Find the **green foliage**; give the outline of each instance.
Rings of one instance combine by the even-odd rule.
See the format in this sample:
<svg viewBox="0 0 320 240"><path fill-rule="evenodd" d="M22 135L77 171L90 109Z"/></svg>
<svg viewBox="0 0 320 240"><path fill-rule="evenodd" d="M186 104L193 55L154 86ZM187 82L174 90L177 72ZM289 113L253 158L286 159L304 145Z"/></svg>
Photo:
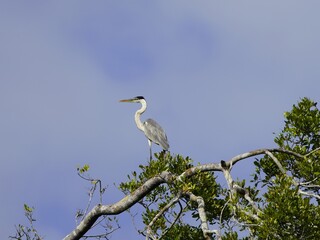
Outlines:
<svg viewBox="0 0 320 240"><path fill-rule="evenodd" d="M255 228L255 235L262 239L319 239L320 233L320 215L319 206L312 203L312 202L309 198L303 197L298 193L298 188L292 185L292 182L290 178L283 176L277 176L274 180L274 184L264 196L265 196L267 204L263 212L261 224L258 228Z"/></svg>
<svg viewBox="0 0 320 240"><path fill-rule="evenodd" d="M78 167L77 170L79 174L82 174L89 171L90 167L88 164L86 164L82 167Z"/></svg>
<svg viewBox="0 0 320 240"><path fill-rule="evenodd" d="M188 224L180 223L182 224L177 224L175 225L171 228L169 233L167 234L162 238L160 239L167 240L177 240L186 239L184 240L191 239L189 240L194 239L200 240L204 238L201 229L198 227L192 226Z"/></svg>
<svg viewBox="0 0 320 240"><path fill-rule="evenodd" d="M307 98L303 98L296 106L295 104L290 112L285 112L285 124L283 129L275 139L275 142L280 148L298 153L299 155L293 155L285 153L276 153L274 154L287 173L282 173L273 160L267 155L260 159L256 159L255 163L256 167L256 173L253 180L257 186L261 183L263 183L262 187L267 186L263 195L264 207L260 225L251 229L259 239L320 239L320 213L319 200L312 197L319 196L320 192L319 186L320 182L320 112L316 105L318 104ZM307 194L301 194L302 191Z"/></svg>
<svg viewBox="0 0 320 240"><path fill-rule="evenodd" d="M34 209L35 208L30 207L26 204L24 204L24 209L26 214L32 214L32 213Z"/></svg>
<svg viewBox="0 0 320 240"><path fill-rule="evenodd" d="M279 147L292 150L301 154L305 154L319 147L320 147L320 137L319 133L320 129L320 112L317 107L317 103L307 98L303 98L297 105L293 105L292 111L284 113L285 119L285 126L283 130L278 137L275 138L275 142L279 145Z"/></svg>
<svg viewBox="0 0 320 240"><path fill-rule="evenodd" d="M155 154L156 159L150 161L148 165L139 165L141 173L133 172L128 177L128 182L120 183L120 188L125 194L129 194L133 192L149 179L160 174L162 171L168 171L177 177L169 184L163 184L146 196L141 203L145 209L142 215L144 224L148 225L155 217L175 196L188 192L201 196L205 202L208 221L213 224L218 222L225 201L222 196L222 191L220 185L216 182L216 178L212 172L200 172L191 177L179 179L178 176L190 168L194 166L192 160L188 157L184 158L179 155L173 157L168 152L162 152L159 154ZM203 234L199 226L199 220L196 226L189 225L184 222L182 217L188 212L194 220L198 220L199 218L196 202L191 202L186 196L178 203L174 205L160 217L157 220L152 226L152 230L159 235L169 230L163 239L203 239ZM227 209L223 212L222 217L224 218L229 214L229 210ZM176 224L172 226L167 222L172 222L177 220Z"/></svg>
<svg viewBox="0 0 320 240"><path fill-rule="evenodd" d="M238 240L238 236L237 232L230 232L226 233L226 235L222 237L222 240Z"/></svg>
<svg viewBox="0 0 320 240"><path fill-rule="evenodd" d="M280 161L283 166L296 178L300 179L300 181L312 181L317 178L319 178L317 182L320 185L320 151L318 150L320 146L320 112L316 103L304 97L297 105L293 105L292 111L284 113L286 119L284 128L279 135L275 138L275 142L280 148L293 151L304 156L303 158L299 158L286 154L281 153L275 155ZM259 174L262 170L266 175L266 183L272 177L280 174L280 170L268 156L266 156L260 161L255 162Z"/></svg>

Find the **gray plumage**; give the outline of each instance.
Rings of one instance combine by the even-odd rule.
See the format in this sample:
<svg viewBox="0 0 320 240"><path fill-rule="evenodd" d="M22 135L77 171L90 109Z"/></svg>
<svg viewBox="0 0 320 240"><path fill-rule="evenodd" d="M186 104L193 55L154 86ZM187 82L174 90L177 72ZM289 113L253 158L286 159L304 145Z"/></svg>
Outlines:
<svg viewBox="0 0 320 240"><path fill-rule="evenodd" d="M154 120L152 119L148 119L143 123L144 127L144 132L146 136L148 139L156 144L161 146L164 150L168 150L169 148L169 146L166 134L165 133L161 126Z"/></svg>
<svg viewBox="0 0 320 240"><path fill-rule="evenodd" d="M140 109L136 111L135 116L135 121L137 126L139 130L143 131L145 135L148 139L148 141L150 149L150 159L152 159L152 147L151 149L152 142L156 144L161 146L164 150L168 150L169 146L166 134L162 128L156 121L152 119L148 119L144 122L142 124L140 117L145 111L147 107L147 104L145 99L141 96L137 96L137 97L130 99L119 100L121 101L119 102L128 102L139 103L142 105Z"/></svg>

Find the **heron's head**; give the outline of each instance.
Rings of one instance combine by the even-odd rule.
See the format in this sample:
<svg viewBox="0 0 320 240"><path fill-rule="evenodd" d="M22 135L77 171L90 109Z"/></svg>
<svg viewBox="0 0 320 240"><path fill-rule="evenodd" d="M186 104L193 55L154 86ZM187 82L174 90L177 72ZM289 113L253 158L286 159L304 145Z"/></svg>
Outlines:
<svg viewBox="0 0 320 240"><path fill-rule="evenodd" d="M119 101L119 102L123 102L138 103L142 103L140 102L145 101L144 97L142 96L138 96L130 99L124 99Z"/></svg>

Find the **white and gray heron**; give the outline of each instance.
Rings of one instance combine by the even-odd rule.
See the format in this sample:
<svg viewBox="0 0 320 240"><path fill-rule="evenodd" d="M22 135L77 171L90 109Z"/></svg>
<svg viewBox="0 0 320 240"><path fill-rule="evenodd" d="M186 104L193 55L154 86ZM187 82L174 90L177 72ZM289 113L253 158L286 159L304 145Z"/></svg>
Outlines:
<svg viewBox="0 0 320 240"><path fill-rule="evenodd" d="M143 96L138 96L131 99L128 99L120 100L120 102L139 103L142 105L140 109L136 111L135 116L135 121L138 129L144 132L145 136L147 137L150 149L150 161L152 158L152 147L151 149L152 142L156 144L161 146L164 150L168 150L169 148L167 137L163 129L156 121L152 119L148 119L142 123L140 117L146 110L147 106L147 102Z"/></svg>

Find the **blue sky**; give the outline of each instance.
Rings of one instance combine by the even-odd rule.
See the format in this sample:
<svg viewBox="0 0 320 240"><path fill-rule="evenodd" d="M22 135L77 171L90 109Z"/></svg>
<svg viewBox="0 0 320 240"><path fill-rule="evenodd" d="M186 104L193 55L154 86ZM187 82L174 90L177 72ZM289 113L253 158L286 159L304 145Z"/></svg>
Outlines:
<svg viewBox="0 0 320 240"><path fill-rule="evenodd" d="M125 180L128 173L138 169L138 164L146 164L148 159L148 147L146 138L135 127L133 115L139 105L118 103L119 99L143 95L147 99L149 108L143 117L156 119L166 131L171 145L171 153L189 156L199 163L216 162L253 149L265 147L274 147L273 132L279 131L283 125L283 112L288 110L302 97L307 96L319 102L320 76L320 18L318 12L320 5L319 1L243 1L239 2L197 1L72 1L0 1L0 8L0 137L0 169L1 213L0 226L2 238L14 233L14 224L25 223L23 212L23 203L36 207L36 226L47 239L60 239L73 229L75 211L86 206L88 185L76 175L76 167L87 162L91 167L91 175L100 178L108 187L103 203L108 204L119 200L123 196L113 185ZM136 235L129 215L124 213L120 218L121 229L115 233L114 240ZM234 177L248 178L253 162L240 163L234 170ZM154 151L161 150L155 146Z"/></svg>

